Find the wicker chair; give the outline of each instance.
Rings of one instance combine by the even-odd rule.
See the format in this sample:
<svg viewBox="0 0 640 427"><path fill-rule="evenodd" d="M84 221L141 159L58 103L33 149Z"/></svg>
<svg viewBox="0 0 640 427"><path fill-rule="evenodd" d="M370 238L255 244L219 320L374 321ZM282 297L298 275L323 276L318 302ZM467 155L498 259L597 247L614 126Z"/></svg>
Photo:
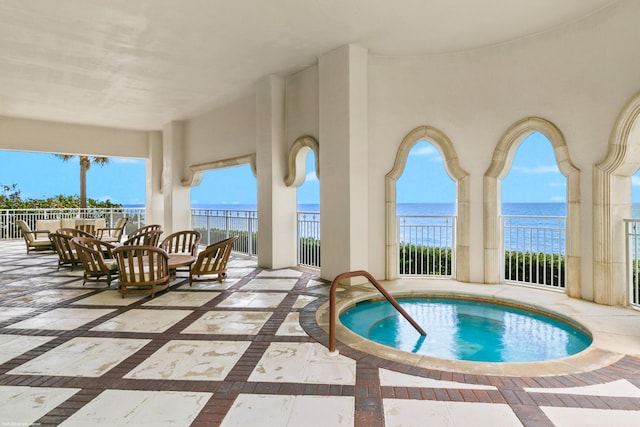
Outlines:
<svg viewBox="0 0 640 427"><path fill-rule="evenodd" d="M84 268L84 273L83 286L88 282L106 282L108 287L118 273L117 262L113 259L112 250L116 248L108 243L95 238L83 237L74 237L72 241L79 258Z"/></svg>
<svg viewBox="0 0 640 427"><path fill-rule="evenodd" d="M166 289L168 287L170 278L168 264L168 255L163 249L152 246L134 246L129 245L117 247L112 252L116 259L119 273L119 288L123 299L128 294L140 294L138 293L150 294L153 298L156 292Z"/></svg>
<svg viewBox="0 0 640 427"><path fill-rule="evenodd" d="M22 220L17 220L15 223L20 229L26 244L27 254L34 250L54 250L53 243L49 238L49 230L31 230L28 224Z"/></svg>
<svg viewBox="0 0 640 427"><path fill-rule="evenodd" d="M123 217L118 220L113 228L101 228L96 231L96 238L105 242L112 243L119 243L123 237L125 227L128 221L128 217Z"/></svg>
<svg viewBox="0 0 640 427"><path fill-rule="evenodd" d="M191 267L189 277L190 287L193 282L216 280L220 282L226 278L227 263L234 244L239 237L235 236L208 246L206 249L199 253L196 261Z"/></svg>
<svg viewBox="0 0 640 427"><path fill-rule="evenodd" d="M155 224L151 224L153 225L148 225L137 229L128 234L127 239L130 239L135 237L138 235L147 233L149 231L161 231L162 229L161 225Z"/></svg>
<svg viewBox="0 0 640 427"><path fill-rule="evenodd" d="M122 245L129 246L151 246L158 247L160 237L163 232L162 230L148 230L142 233L137 233L134 235L130 235L130 237L122 243Z"/></svg>
<svg viewBox="0 0 640 427"><path fill-rule="evenodd" d="M186 230L170 234L164 239L160 245L168 254L188 254L195 257L198 250L198 245L202 235L198 231Z"/></svg>
<svg viewBox="0 0 640 427"><path fill-rule="evenodd" d="M67 234L55 233L50 233L49 237L58 256L58 270L64 266L70 266L72 270L77 265L82 264L72 242L73 236Z"/></svg>

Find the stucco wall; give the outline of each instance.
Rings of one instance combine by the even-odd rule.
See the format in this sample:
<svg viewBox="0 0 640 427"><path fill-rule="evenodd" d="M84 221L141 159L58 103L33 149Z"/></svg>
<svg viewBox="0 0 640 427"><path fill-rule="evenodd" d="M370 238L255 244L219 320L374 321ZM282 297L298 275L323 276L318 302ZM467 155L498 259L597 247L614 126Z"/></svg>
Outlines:
<svg viewBox="0 0 640 427"><path fill-rule="evenodd" d="M286 123L286 143L290 146L298 138L305 135L313 136L317 141L319 133L319 98L318 65L316 64L286 78L285 101Z"/></svg>
<svg viewBox="0 0 640 427"><path fill-rule="evenodd" d="M516 121L529 116L538 116L551 121L564 133L572 160L582 173L582 259L583 297L589 300L592 293L591 273L592 243L591 239L592 167L605 156L610 132L617 115L627 100L640 89L640 60L636 41L640 39L640 28L635 20L640 14L640 2L625 2L562 29L475 51L415 58L369 56L369 172L370 270L377 278L384 275L384 176L392 167L395 154L402 138L417 125L429 125L440 129L452 140L460 158L460 165L471 174L471 281L482 281L483 238L482 205L483 194L482 179L500 136Z"/></svg>
<svg viewBox="0 0 640 427"><path fill-rule="evenodd" d="M189 165L198 164L222 160L255 153L256 149L256 104L255 91L251 92L227 104L186 121L184 129L185 155L184 161L186 165L185 173Z"/></svg>

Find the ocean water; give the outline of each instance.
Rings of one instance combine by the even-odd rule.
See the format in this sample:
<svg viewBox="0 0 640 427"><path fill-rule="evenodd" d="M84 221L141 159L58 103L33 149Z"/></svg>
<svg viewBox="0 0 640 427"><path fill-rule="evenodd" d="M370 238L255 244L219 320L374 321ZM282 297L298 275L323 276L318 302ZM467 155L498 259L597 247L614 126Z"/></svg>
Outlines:
<svg viewBox="0 0 640 427"><path fill-rule="evenodd" d="M566 216L566 204L562 203L506 203L502 205L502 215L547 216ZM397 216L420 216L424 215L435 216L453 216L455 213L455 205L452 203L397 203ZM257 210L256 204L201 204L199 205L193 205L192 208L199 209L241 210ZM304 212L319 212L320 208L319 204L300 204L297 211ZM638 205L638 210L640 214L640 205Z"/></svg>

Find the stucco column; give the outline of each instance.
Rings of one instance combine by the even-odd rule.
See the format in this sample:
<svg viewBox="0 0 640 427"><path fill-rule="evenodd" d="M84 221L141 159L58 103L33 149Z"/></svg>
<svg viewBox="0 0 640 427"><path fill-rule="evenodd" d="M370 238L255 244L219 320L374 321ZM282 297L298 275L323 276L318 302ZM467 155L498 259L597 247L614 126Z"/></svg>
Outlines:
<svg viewBox="0 0 640 427"><path fill-rule="evenodd" d="M163 215L163 196L161 191L162 183L162 169L163 165L162 154L162 132L158 131L150 131L148 135L148 155L146 161L146 211L145 224L162 224L164 220Z"/></svg>
<svg viewBox="0 0 640 427"><path fill-rule="evenodd" d="M190 191L190 187L182 185L182 181L184 165L184 155L183 122L173 121L163 127L162 160L163 166L162 177L163 219L160 223L163 227L164 233L162 237L165 237L172 232L191 228Z"/></svg>
<svg viewBox="0 0 640 427"><path fill-rule="evenodd" d="M367 123L368 109L367 86L367 49L353 45L345 45L322 56L319 60L319 121L320 169L322 173L322 184L320 188L321 224L321 277L331 280L340 273L368 268L368 164Z"/></svg>
<svg viewBox="0 0 640 427"><path fill-rule="evenodd" d="M257 82L256 93L256 162L258 189L258 263L261 268L282 268L296 265L296 192L294 187L287 187L283 180L286 175L287 157L284 134L285 115L285 85L283 77L269 76Z"/></svg>

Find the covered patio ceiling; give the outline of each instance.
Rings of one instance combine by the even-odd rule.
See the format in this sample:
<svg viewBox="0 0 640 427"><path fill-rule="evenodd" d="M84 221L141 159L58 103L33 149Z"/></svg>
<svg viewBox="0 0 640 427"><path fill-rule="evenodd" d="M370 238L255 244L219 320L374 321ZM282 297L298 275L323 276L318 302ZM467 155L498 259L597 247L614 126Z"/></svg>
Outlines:
<svg viewBox="0 0 640 427"><path fill-rule="evenodd" d="M0 9L0 115L135 129L158 129L172 120L183 120L220 105L250 90L257 79L270 74L289 74L316 62L319 55L345 44L357 43L377 55L414 55L437 54L475 49L507 42L571 23L614 4L616 0L510 0L460 0L447 2L439 0L234 0L111 0L3 0Z"/></svg>

